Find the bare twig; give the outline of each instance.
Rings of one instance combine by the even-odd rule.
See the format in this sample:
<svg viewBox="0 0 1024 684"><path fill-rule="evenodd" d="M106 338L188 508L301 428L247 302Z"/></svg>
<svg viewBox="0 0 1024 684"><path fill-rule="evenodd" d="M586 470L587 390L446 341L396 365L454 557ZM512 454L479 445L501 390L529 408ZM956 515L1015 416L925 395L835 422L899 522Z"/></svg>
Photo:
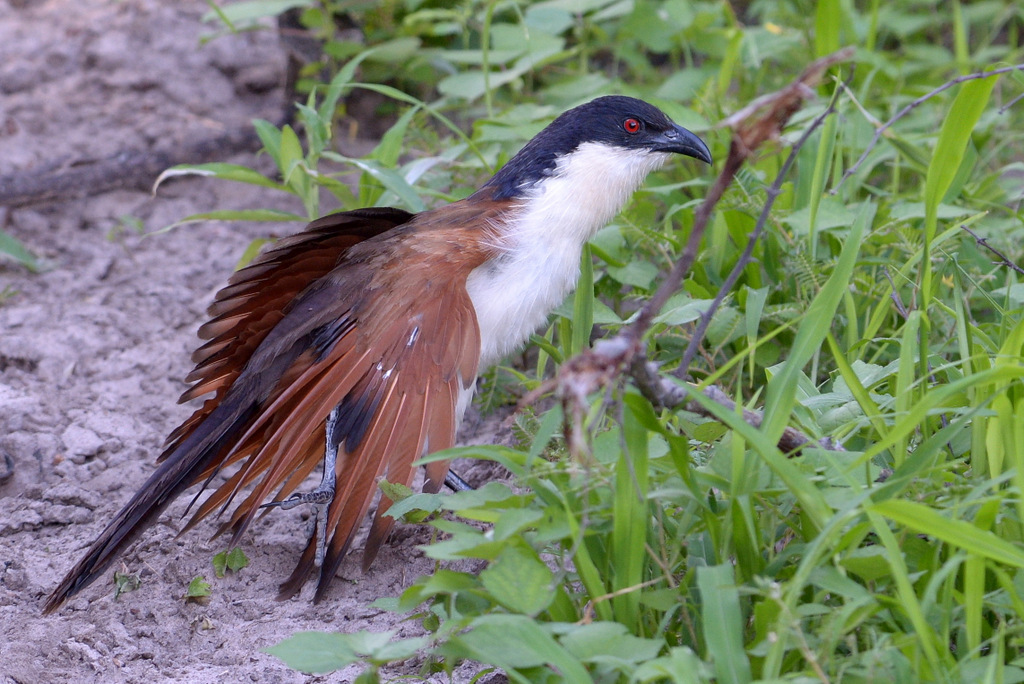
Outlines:
<svg viewBox="0 0 1024 684"><path fill-rule="evenodd" d="M685 378L688 374L689 368L703 340L714 314L719 308L745 268L751 261L754 248L762 235L774 203L781 191L782 185L796 159L798 154L813 132L835 111L836 98L835 95L826 110L813 120L793 147L773 183L767 190L765 203L743 252L726 279L719 289L710 307L701 314L699 322L690 340L680 363L675 372L676 377ZM846 82L849 83L853 77L852 71ZM836 95L841 91L837 88Z"/></svg>
<svg viewBox="0 0 1024 684"><path fill-rule="evenodd" d="M890 285L892 291L890 296L898 312L905 321L909 316L909 312L899 297L896 286L888 269L883 267L884 274Z"/></svg>
<svg viewBox="0 0 1024 684"><path fill-rule="evenodd" d="M991 77L1019 70L1024 70L1024 63L1018 65L965 75L953 79L936 88L928 93L914 100L901 109L891 118L876 129L873 137L858 160L845 172L840 180L829 193L835 195L847 179L857 171L873 150L886 130L923 103L935 96L954 86L968 81ZM1017 98L1003 108L1008 107L1017 101Z"/></svg>
<svg viewBox="0 0 1024 684"><path fill-rule="evenodd" d="M896 286L888 268L883 267L883 272L891 287L891 293L890 297L899 314L905 321L909 319L909 311L900 298L898 294ZM938 382L932 371L931 363L929 360L926 364L929 380L934 384ZM946 413L940 413L940 420L944 428L950 424ZM947 441L946 446L952 458L955 454L951 442Z"/></svg>
<svg viewBox="0 0 1024 684"><path fill-rule="evenodd" d="M987 239L977 234L965 225L961 224L961 228L974 238L976 244L988 250L1000 259L998 262L1020 274L1024 274L1024 269L1014 263L1005 255L1000 251L993 247L988 243Z"/></svg>
<svg viewBox="0 0 1024 684"><path fill-rule="evenodd" d="M786 123L813 93L812 87L818 83L826 70L836 64L849 59L854 55L851 47L814 61L790 86L764 96L722 121L719 126L728 126L734 130L729 155L718 178L695 213L692 231L682 254L655 293L644 305L634 323L624 332L635 340L641 339L669 298L678 291L684 277L695 261L712 211L741 167L765 141L777 139Z"/></svg>
<svg viewBox="0 0 1024 684"><path fill-rule="evenodd" d="M700 390L692 386L680 385L671 379L660 374L656 364L648 360L641 354L637 354L632 361L629 372L643 396L656 407L672 409L682 406L688 411L718 420L717 416L691 397L697 390L704 396L732 413L736 413L736 404L726 393L716 386L710 386ZM844 451L843 447L836 441L828 437L816 440L793 428L787 426L779 440L777 446L783 453L792 454L810 444L832 451ZM756 428L762 425L763 413L743 408L742 415L744 422Z"/></svg>
<svg viewBox="0 0 1024 684"><path fill-rule="evenodd" d="M1001 115L1003 114L1015 105L1022 99L1024 99L1024 93L1023 93L1013 98L1007 103L998 109L997 113Z"/></svg>
<svg viewBox="0 0 1024 684"><path fill-rule="evenodd" d="M728 157L719 176L696 211L690 236L680 257L655 293L644 305L633 324L615 337L600 341L590 350L568 360L561 366L557 378L544 384L521 401L521 405L529 403L544 392L554 389L563 403L565 417L576 424L566 432L574 454L585 451L577 442L582 439L581 426L588 395L600 387L606 387L629 370L635 358L645 362L643 337L666 302L679 288L684 277L696 260L701 242L713 210L743 164L767 141L777 139L788 121L814 93L813 89L828 68L854 56L851 47L813 62L795 82L785 88L760 98L721 123L734 131ZM808 441L806 437L794 443L789 450Z"/></svg>
<svg viewBox="0 0 1024 684"><path fill-rule="evenodd" d="M246 150L256 151L261 143L254 130L230 131L215 137L197 140L182 146L157 150L125 150L102 160L69 160L51 165L40 171L19 173L0 177L0 206L12 208L50 202L63 201L117 189L151 190L153 181L161 172L174 165L199 163L213 159L223 158L225 154Z"/></svg>

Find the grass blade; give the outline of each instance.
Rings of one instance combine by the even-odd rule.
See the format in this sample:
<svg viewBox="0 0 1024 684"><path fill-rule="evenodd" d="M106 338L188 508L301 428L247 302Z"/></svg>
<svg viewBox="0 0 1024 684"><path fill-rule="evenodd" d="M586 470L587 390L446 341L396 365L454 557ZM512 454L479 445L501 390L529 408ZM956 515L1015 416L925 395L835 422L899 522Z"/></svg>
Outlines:
<svg viewBox="0 0 1024 684"><path fill-rule="evenodd" d="M718 682L722 684L745 684L752 679L749 659L744 649L743 618L732 566L728 564L699 567L696 574L703 607L701 614L708 658L713 660Z"/></svg>

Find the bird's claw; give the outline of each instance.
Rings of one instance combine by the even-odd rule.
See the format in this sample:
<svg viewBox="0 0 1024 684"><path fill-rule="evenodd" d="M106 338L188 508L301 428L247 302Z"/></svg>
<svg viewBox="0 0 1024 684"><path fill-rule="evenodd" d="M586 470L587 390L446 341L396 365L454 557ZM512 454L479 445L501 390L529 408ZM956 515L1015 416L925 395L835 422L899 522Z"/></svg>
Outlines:
<svg viewBox="0 0 1024 684"><path fill-rule="evenodd" d="M309 492L292 494L287 499L265 503L260 508L278 507L284 510L289 510L303 504L310 504L312 514L307 531L307 536L315 535L317 543L314 561L316 567L321 567L325 556L326 544L326 529L330 502L334 501L334 490L320 487Z"/></svg>
<svg viewBox="0 0 1024 684"><path fill-rule="evenodd" d="M260 508L266 508L279 507L283 510L288 510L304 502L302 500L303 494L296 493L284 500L268 502L261 505Z"/></svg>
<svg viewBox="0 0 1024 684"><path fill-rule="evenodd" d="M319 488L309 492L293 494L286 499L263 504L260 508L279 507L283 510L289 510L303 504L310 504L314 506L325 506L333 501L334 493L333 489L327 489Z"/></svg>

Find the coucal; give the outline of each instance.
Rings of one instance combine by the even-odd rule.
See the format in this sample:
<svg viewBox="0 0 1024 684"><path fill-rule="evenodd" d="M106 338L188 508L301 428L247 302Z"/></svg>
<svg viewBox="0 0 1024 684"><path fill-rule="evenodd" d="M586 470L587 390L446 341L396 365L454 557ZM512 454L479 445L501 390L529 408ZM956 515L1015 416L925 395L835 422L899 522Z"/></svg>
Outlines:
<svg viewBox="0 0 1024 684"><path fill-rule="evenodd" d="M457 427L473 393L478 372L522 345L575 285L583 244L616 215L647 175L676 153L711 163L708 146L651 104L624 96L604 96L563 113L528 143L500 171L468 198L416 215L394 208L370 208L331 214L310 223L304 231L281 240L232 277L209 309L212 319L198 330L205 343L192 356L196 364L181 402L213 393L168 439L159 467L107 526L48 599L44 610L49 613L90 583L183 491L198 483L201 494L227 466L238 466L193 513L182 533L213 511L235 507L217 532L233 531L233 547L268 497L282 507L312 503L314 519L307 545L290 577L280 587L281 597L291 596L319 569L315 601L323 597L375 495L378 478L411 486L416 458L454 445ZM392 501L382 495L365 544L363 567L368 568L394 522L384 515ZM437 491L448 474L447 462L427 465L424 491ZM322 484L311 492L292 494L323 459Z"/></svg>

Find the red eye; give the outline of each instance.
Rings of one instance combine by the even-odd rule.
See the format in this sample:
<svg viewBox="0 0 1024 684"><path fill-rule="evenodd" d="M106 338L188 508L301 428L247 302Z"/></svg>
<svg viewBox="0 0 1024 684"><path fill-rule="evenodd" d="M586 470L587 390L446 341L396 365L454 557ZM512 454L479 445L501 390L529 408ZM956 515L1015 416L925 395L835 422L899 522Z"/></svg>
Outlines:
<svg viewBox="0 0 1024 684"><path fill-rule="evenodd" d="M635 118L627 118L622 124L624 129L627 133L634 134L638 133L641 127L641 124L639 120Z"/></svg>

